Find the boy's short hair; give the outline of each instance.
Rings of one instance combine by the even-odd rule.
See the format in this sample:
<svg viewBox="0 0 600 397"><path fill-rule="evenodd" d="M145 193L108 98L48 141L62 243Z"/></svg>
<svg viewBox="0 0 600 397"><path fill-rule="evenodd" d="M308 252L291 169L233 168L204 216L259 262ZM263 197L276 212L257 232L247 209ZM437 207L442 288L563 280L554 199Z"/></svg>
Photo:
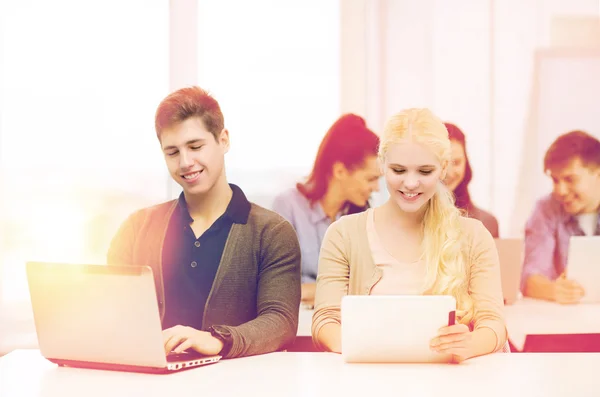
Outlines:
<svg viewBox="0 0 600 397"><path fill-rule="evenodd" d="M550 146L546 152L544 159L544 171L547 172L551 170L565 165L575 159L579 158L585 167L600 167L600 141L586 132L579 130L574 130L559 136Z"/></svg>
<svg viewBox="0 0 600 397"><path fill-rule="evenodd" d="M192 117L196 117L202 120L206 129L217 139L224 128L224 119L218 102L208 92L197 86L178 89L162 100L156 111L155 118L155 128L159 141L163 131Z"/></svg>

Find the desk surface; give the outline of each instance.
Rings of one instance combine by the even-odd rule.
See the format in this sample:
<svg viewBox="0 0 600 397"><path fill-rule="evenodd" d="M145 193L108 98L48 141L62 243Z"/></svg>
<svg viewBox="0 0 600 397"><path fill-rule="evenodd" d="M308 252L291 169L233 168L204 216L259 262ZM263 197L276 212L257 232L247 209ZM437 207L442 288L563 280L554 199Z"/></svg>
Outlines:
<svg viewBox="0 0 600 397"><path fill-rule="evenodd" d="M297 336L306 337L311 337L312 316L314 312L313 310L303 309L301 308L299 312L299 320L298 327Z"/></svg>
<svg viewBox="0 0 600 397"><path fill-rule="evenodd" d="M16 303L0 305L0 356L1 356L15 349L23 348L27 349L32 348L38 348L38 343L30 302L24 303Z"/></svg>
<svg viewBox="0 0 600 397"><path fill-rule="evenodd" d="M545 301L525 298L505 307L505 316L510 339L517 349L522 350L527 335L538 334L571 334L600 333L600 304L562 305ZM0 338L0 353L10 351L16 348L37 348L37 341L32 318L27 324L27 329L17 335L13 336L9 342ZM312 310L301 309L299 313L299 323L297 335L301 337L311 337Z"/></svg>
<svg viewBox="0 0 600 397"><path fill-rule="evenodd" d="M234 395L259 394L263 396L359 396L372 395L380 397L389 395L463 397L468 394L504 397L516 395L531 397L543 396L548 397L569 395L578 397L597 396L600 390L600 378L596 375L600 364L600 353L568 353L494 354L469 360L460 364L344 364L340 355L329 353L277 353L224 361L208 366L167 375L155 375L58 367L42 358L38 350L17 350L0 359L0 397L30 396L60 397L83 396L121 396L218 395Z"/></svg>
<svg viewBox="0 0 600 397"><path fill-rule="evenodd" d="M517 349L522 350L527 335L572 334L579 334L600 333L600 304L587 304L565 305L547 301L525 298L505 307L505 315L509 337Z"/></svg>
<svg viewBox="0 0 600 397"><path fill-rule="evenodd" d="M579 334L600 333L600 304L561 305L553 302L524 298L511 305L505 305L505 317L510 340L518 350L522 350L527 335L572 334ZM311 336L312 311L301 309L299 319L298 336Z"/></svg>

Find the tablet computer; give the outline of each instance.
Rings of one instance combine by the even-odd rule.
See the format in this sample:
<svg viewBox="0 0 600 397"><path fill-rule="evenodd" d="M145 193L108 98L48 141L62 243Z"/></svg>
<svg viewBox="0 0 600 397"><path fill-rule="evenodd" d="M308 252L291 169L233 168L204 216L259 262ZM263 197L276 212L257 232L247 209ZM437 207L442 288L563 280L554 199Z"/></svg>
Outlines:
<svg viewBox="0 0 600 397"><path fill-rule="evenodd" d="M341 305L342 351L344 362L365 363L443 363L452 361L452 356L435 352L430 349L430 341L435 337L441 327L454 324L455 318L456 302L453 296L427 295L423 296L393 295L384 296L352 295L343 297Z"/></svg>
<svg viewBox="0 0 600 397"><path fill-rule="evenodd" d="M581 301L583 303L600 303L600 236L571 236L569 244L566 272L567 278L575 281L583 287L585 294Z"/></svg>

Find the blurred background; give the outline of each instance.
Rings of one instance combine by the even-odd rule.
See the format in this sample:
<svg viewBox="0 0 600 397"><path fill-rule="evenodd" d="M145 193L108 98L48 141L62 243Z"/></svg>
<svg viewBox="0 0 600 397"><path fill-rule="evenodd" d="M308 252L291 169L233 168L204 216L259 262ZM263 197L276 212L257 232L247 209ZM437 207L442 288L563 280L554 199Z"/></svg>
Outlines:
<svg viewBox="0 0 600 397"><path fill-rule="evenodd" d="M429 107L444 120L455 123L466 133L473 177L470 189L474 202L498 217L501 237L519 237L535 199L551 190L550 180L542 174L542 153L557 135L578 128L600 137L600 1L594 0L107 0L93 2L70 0L0 0L0 355L10 334L24 335L19 327L33 332L24 263L33 260L103 264L110 239L126 216L136 209L177 197L181 189L168 176L153 126L156 106L170 91L195 83L210 91L221 104L233 146L225 158L229 181L238 184L252 201L269 208L275 195L308 175L319 144L328 127L343 113L354 112L364 117L371 129L380 134L387 117L406 107ZM383 202L388 195L383 189L373 197L373 206Z"/></svg>

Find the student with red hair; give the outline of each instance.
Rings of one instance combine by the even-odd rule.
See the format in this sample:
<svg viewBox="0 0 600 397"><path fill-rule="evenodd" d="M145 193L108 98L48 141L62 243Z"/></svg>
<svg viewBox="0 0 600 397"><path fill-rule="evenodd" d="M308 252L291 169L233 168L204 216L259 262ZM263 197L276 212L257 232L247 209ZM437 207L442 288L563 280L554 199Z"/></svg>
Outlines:
<svg viewBox="0 0 600 397"><path fill-rule="evenodd" d="M306 182L300 183L276 197L273 204L273 209L287 219L295 228L300 244L302 255L301 265L302 269L302 302L309 306L313 304L316 278L318 269L318 257L323 237L329 225L334 221L344 215L364 211L369 205L368 201L373 191L378 191L381 172L377 160L378 136L368 128L364 119L354 114L344 114L328 130L320 145L312 170Z"/></svg>

